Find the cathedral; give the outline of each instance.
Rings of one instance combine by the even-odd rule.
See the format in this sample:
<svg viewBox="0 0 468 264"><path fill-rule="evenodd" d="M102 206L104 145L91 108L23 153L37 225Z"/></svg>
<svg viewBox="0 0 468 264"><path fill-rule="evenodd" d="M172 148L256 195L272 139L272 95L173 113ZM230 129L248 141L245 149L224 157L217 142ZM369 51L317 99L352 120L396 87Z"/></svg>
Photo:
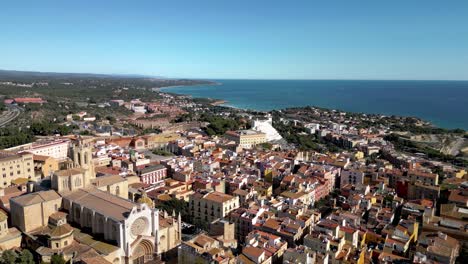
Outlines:
<svg viewBox="0 0 468 264"><path fill-rule="evenodd" d="M50 259L51 254L61 254L69 260L80 257L80 249L84 250L81 255L90 255L89 248L94 252L95 257L103 258L107 261L115 264L132 263L145 263L151 261L180 244L181 238L181 222L180 218L159 215L159 211L144 203L134 203L128 199L128 185L126 179L119 176L103 177L96 177L92 160L92 146L79 140L71 145L69 153L70 160L65 168L54 172L51 178L51 190L42 191L31 193L12 199L11 213L15 217L12 222L30 238L29 243L39 250L35 253L39 253L44 261ZM65 225L57 225L55 219L58 213L65 215L66 223L75 228L73 240L55 245L55 230L71 230ZM32 221L32 212L36 215L41 215L41 221ZM65 255L72 247L76 251L72 254ZM47 237L43 242L39 237ZM68 240L70 235L66 232Z"/></svg>

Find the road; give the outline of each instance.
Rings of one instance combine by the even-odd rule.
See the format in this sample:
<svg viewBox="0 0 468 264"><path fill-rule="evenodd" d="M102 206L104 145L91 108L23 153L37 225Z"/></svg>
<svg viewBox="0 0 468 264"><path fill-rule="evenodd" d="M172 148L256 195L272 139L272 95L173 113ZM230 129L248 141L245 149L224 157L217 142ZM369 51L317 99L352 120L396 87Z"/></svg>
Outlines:
<svg viewBox="0 0 468 264"><path fill-rule="evenodd" d="M2 127L6 125L10 122L17 118L23 110L21 107L14 105L6 105L7 110L2 113L2 115L0 115L0 127Z"/></svg>

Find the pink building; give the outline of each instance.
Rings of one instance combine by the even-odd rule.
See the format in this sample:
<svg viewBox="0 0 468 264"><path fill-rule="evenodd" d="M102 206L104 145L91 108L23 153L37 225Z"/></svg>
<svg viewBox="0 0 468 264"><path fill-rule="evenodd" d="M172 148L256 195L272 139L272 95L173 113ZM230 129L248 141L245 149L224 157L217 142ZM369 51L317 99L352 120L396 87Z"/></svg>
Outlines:
<svg viewBox="0 0 468 264"><path fill-rule="evenodd" d="M160 185L160 186L164 185L164 180L167 176L167 169L164 165L156 164L158 165L154 165L150 166L137 170L137 173L140 178L140 182L147 184L156 185Z"/></svg>

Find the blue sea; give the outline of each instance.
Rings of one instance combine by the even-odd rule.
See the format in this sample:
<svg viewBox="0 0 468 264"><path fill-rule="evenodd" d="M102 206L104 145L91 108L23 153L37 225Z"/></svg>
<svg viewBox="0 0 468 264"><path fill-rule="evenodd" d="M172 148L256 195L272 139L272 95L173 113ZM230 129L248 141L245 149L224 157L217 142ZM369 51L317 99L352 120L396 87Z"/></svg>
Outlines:
<svg viewBox="0 0 468 264"><path fill-rule="evenodd" d="M404 81L354 80L214 80L221 85L192 86L165 88L161 90L173 93L226 100L226 105L239 108L259 110L270 110L301 106L315 106L355 112L383 114L388 115L415 116L431 122L438 126L446 128L462 128L468 130L468 81Z"/></svg>

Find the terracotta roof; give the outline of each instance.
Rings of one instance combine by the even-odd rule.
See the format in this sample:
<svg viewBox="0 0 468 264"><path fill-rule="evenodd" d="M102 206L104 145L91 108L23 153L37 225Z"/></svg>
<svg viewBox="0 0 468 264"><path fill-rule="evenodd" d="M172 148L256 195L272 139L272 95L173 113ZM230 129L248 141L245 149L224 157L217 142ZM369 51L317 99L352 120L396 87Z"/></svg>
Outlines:
<svg viewBox="0 0 468 264"><path fill-rule="evenodd" d="M60 212L56 212L52 214L49 217L49 219L57 220L61 219L66 218L67 214L68 213Z"/></svg>
<svg viewBox="0 0 468 264"><path fill-rule="evenodd" d="M50 158L54 159L52 157L43 155L38 155L34 154L33 156L33 160L36 161L46 161L48 159L52 159Z"/></svg>
<svg viewBox="0 0 468 264"><path fill-rule="evenodd" d="M202 234L197 236L196 236L193 241L194 244L200 246L200 247L204 247L207 243L211 244L215 242L215 239L212 238L206 235Z"/></svg>
<svg viewBox="0 0 468 264"><path fill-rule="evenodd" d="M219 203L223 203L228 201L234 199L234 197L230 195L218 192L212 192L208 194L204 197L204 199L212 201Z"/></svg>
<svg viewBox="0 0 468 264"><path fill-rule="evenodd" d="M263 253L264 255L264 250L261 249L256 247L248 246L243 248L242 253L246 255L246 256L250 258L251 257L255 257L253 258L258 259Z"/></svg>
<svg viewBox="0 0 468 264"><path fill-rule="evenodd" d="M463 195L463 193L462 191L457 189L458 190L452 190L450 193L448 200L450 201L462 203L467 203L468 201L468 196Z"/></svg>
<svg viewBox="0 0 468 264"><path fill-rule="evenodd" d="M65 224L63 225L57 226L51 229L50 236L53 237L62 237L62 236L70 234L74 230L69 224Z"/></svg>

